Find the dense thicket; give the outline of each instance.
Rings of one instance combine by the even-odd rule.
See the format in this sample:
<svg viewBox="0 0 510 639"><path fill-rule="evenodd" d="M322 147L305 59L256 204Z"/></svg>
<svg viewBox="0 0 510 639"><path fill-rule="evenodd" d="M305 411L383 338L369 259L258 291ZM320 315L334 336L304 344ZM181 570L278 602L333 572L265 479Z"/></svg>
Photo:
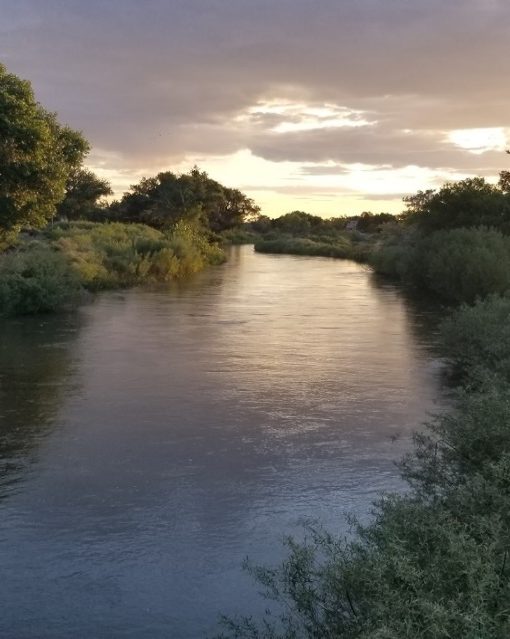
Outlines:
<svg viewBox="0 0 510 639"><path fill-rule="evenodd" d="M424 235L414 231L406 233L400 229L387 233L373 246L368 254L368 260L377 272L396 277L409 285L429 291L449 302L471 302L492 293L503 293L510 289L510 237L502 234L498 229L478 228L462 228L438 231Z"/></svg>

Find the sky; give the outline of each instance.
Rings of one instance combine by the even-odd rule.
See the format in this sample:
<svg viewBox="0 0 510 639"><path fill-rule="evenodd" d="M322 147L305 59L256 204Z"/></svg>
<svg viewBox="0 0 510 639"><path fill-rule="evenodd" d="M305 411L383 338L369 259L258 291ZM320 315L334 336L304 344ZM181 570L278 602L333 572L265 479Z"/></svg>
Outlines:
<svg viewBox="0 0 510 639"><path fill-rule="evenodd" d="M86 164L102 177L108 178L118 196L139 180L165 170L188 172L194 164L225 185L241 189L272 217L297 209L326 217L358 214L363 211L400 213L403 196L477 174L496 181L499 170L510 168L510 157L503 152L510 143L510 85L507 72L510 49L510 1L501 0L86 0L0 0L0 61L12 72L31 81L40 104L58 113L60 121L82 131L93 147Z"/></svg>

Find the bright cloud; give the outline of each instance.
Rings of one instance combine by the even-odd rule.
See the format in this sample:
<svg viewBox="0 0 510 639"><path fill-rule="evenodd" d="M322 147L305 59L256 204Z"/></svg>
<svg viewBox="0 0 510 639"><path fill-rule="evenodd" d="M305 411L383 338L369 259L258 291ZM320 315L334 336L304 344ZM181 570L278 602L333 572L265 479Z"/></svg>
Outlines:
<svg viewBox="0 0 510 639"><path fill-rule="evenodd" d="M486 127L482 128L458 129L449 132L447 139L455 145L472 153L477 154L482 154L491 151L502 151L506 149L508 136L504 127Z"/></svg>
<svg viewBox="0 0 510 639"><path fill-rule="evenodd" d="M364 111L327 103L320 105L293 102L275 99L268 101L261 101L247 109L238 116L237 120L241 122L249 122L256 123L264 120L259 116L271 116L266 120L280 120L275 124L268 129L275 133L284 133L346 127L361 127L377 123L366 119Z"/></svg>

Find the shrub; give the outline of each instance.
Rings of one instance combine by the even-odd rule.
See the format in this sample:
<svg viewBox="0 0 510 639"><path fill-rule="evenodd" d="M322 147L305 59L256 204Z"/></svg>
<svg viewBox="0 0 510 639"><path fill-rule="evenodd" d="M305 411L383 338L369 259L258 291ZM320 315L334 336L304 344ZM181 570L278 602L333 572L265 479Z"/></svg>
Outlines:
<svg viewBox="0 0 510 639"><path fill-rule="evenodd" d="M510 289L510 238L493 229L481 228L461 228L448 231L439 231L424 237L413 232L394 234L385 237L375 245L369 256L369 262L377 272L399 278L404 283L427 290L451 303L472 302L479 297L483 297L495 293L503 293Z"/></svg>
<svg viewBox="0 0 510 639"><path fill-rule="evenodd" d="M472 302L478 297L484 297L493 293L503 293L510 288L510 238L503 236L499 231L483 228L475 229L459 229L437 232L424 239L418 244L413 269L409 275L416 282L422 282L426 287L450 302Z"/></svg>
<svg viewBox="0 0 510 639"><path fill-rule="evenodd" d="M21 250L4 254L0 258L0 314L6 316L10 315L40 313L60 310L76 303L79 299L80 289L78 278L63 254L39 243L32 243Z"/></svg>
<svg viewBox="0 0 510 639"><path fill-rule="evenodd" d="M163 232L141 224L126 224L116 223L96 224L89 221L60 225L47 232L50 240L68 257L79 276L83 286L91 290L128 286L148 281L166 281L176 277L183 277L199 271L207 264L219 263L224 260L224 254L219 247L209 244L203 234L192 225L181 222L171 231Z"/></svg>
<svg viewBox="0 0 510 639"><path fill-rule="evenodd" d="M463 306L453 312L451 316L442 323L441 332L442 350L449 361L455 373L460 375L472 384L477 384L498 376L509 382L510 378L510 298L493 295L471 306Z"/></svg>

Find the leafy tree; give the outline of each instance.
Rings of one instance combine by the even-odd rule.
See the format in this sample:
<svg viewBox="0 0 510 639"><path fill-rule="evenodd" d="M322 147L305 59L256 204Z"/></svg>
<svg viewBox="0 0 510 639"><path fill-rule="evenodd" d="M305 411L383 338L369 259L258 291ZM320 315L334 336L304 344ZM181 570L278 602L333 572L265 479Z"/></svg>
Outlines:
<svg viewBox="0 0 510 639"><path fill-rule="evenodd" d="M363 212L358 219L357 230L366 233L375 233L380 231L383 224L395 221L395 217L388 213L384 213L374 214L370 212Z"/></svg>
<svg viewBox="0 0 510 639"><path fill-rule="evenodd" d="M59 205L57 211L59 216L64 217L70 220L75 219L95 219L105 208L102 204L101 199L113 193L108 181L97 177L92 171L82 168L78 168L71 171L67 181L64 200Z"/></svg>
<svg viewBox="0 0 510 639"><path fill-rule="evenodd" d="M510 200L507 187L510 181L503 171L499 185L492 185L480 177L470 178L454 183L447 183L438 191L432 190L420 191L415 195L404 198L407 208L404 218L408 223L416 224L423 232L432 232L438 230L484 225L499 228L510 232Z"/></svg>
<svg viewBox="0 0 510 639"><path fill-rule="evenodd" d="M236 189L227 188L211 178L195 166L189 173L177 175L169 171L160 173L154 177L142 179L139 184L132 186L130 192L126 193L120 202L112 208L119 220L145 223L158 228L172 227L179 220L199 217L204 226L217 233L238 226L248 217L257 213L259 209L252 200Z"/></svg>
<svg viewBox="0 0 510 639"><path fill-rule="evenodd" d="M0 235L5 236L20 229L23 225L41 227L55 214L56 206L64 197L66 183L71 171L79 166L89 146L80 133L58 123L55 114L48 112L36 102L30 83L10 73L0 63Z"/></svg>
<svg viewBox="0 0 510 639"><path fill-rule="evenodd" d="M273 221L273 229L296 236L305 236L319 232L324 228L325 224L324 219L318 216L312 215L305 212L296 210L277 218Z"/></svg>

